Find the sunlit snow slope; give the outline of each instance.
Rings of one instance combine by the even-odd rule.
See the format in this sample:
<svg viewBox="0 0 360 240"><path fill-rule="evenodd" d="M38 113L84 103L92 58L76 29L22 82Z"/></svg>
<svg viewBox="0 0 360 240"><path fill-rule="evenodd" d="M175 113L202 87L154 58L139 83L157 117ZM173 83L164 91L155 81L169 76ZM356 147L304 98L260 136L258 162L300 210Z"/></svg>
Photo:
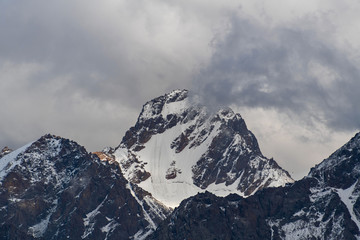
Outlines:
<svg viewBox="0 0 360 240"><path fill-rule="evenodd" d="M125 177L131 182L136 183L150 193L157 199L169 206L177 206L182 200L199 192L207 190L219 196L223 196L232 193L237 193L243 196L248 196L262 188L280 186L293 181L287 172L277 165L274 160L265 158L260 151L256 138L247 128L245 123L241 116L230 109L222 109L215 113L210 113L207 108L190 100L187 90L176 90L170 93L147 102L144 106L136 124L127 131L121 143L114 152L116 159L120 164Z"/></svg>

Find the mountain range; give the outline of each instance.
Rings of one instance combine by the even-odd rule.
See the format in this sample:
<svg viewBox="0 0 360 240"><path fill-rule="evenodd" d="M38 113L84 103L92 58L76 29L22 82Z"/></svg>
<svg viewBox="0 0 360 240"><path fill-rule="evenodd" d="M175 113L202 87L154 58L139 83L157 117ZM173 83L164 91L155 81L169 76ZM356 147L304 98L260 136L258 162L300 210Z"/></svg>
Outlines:
<svg viewBox="0 0 360 240"><path fill-rule="evenodd" d="M360 182L360 133L322 162L311 169L308 175L299 181L294 181L286 170L280 167L273 159L263 156L255 136L247 127L243 118L228 107L214 112L201 104L186 90L176 90L148 102L144 105L135 125L127 131L118 146L91 153L74 141L48 134L14 151L6 147L0 152L0 239L220 239L360 239Z"/></svg>
<svg viewBox="0 0 360 240"><path fill-rule="evenodd" d="M313 168L307 176L300 180L282 187L262 189L251 196L244 198L236 194L232 194L225 197L219 197L209 192L201 193L187 199L182 202L179 207L175 209L169 218L162 222L150 239L293 239L360 239L360 196L359 192L360 162L360 133L359 133L342 147L318 165Z"/></svg>

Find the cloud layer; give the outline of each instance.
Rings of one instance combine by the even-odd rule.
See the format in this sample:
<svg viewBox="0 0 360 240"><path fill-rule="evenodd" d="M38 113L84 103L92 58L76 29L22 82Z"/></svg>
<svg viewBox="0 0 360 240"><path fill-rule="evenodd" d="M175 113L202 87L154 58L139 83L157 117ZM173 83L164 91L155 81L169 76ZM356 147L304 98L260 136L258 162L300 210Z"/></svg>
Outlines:
<svg viewBox="0 0 360 240"><path fill-rule="evenodd" d="M77 0L53 1L31 0L0 1L0 98L2 105L0 136L0 146L9 145L16 148L48 132L75 139L93 151L103 147L117 145L127 128L134 123L143 103L150 99L176 88L187 88L201 95L204 101L215 108L230 105L239 110L264 145L265 152L273 156L286 168L293 170L302 166L301 173L330 153L358 129L360 121L359 96L360 83L359 58L360 41L356 24L359 20L360 4L353 0L337 1L252 0L239 2L234 0L215 2L200 0L189 1L141 0L112 0L104 2ZM322 149L320 155L313 154L314 149ZM284 153L279 146L283 146L289 150Z"/></svg>
<svg viewBox="0 0 360 240"><path fill-rule="evenodd" d="M231 105L238 108L258 137L266 155L274 156L276 160L297 178L306 174L308 169L339 147L360 128L360 108L358 104L360 97L357 92L360 87L359 46L358 37L352 33L357 30L350 24L358 19L356 12L360 5L352 1L341 4L330 1L316 1L309 5L292 2L284 12L276 12L270 8L277 4L271 1L267 3L256 1L259 5L245 4L241 10L234 12L229 16L225 35L215 36L211 44L214 50L208 65L200 70L194 81L194 89L201 94L203 101L213 108Z"/></svg>
<svg viewBox="0 0 360 240"><path fill-rule="evenodd" d="M319 21L331 17L325 14L320 20L307 17L303 19L271 27L252 18L244 18L241 14L231 16L229 23L230 29L225 38L215 42L214 47L215 51L211 58L210 64L200 72L196 80L196 89L203 94L204 101L213 106L218 104L227 106L233 104L250 107L273 108L301 119L310 124L314 121L319 121L336 130L354 130L360 128L360 108L358 104L360 97L355 89L360 89L360 76L359 61L350 54L359 51L346 45L339 46L335 44L336 31L332 32Z"/></svg>
<svg viewBox="0 0 360 240"><path fill-rule="evenodd" d="M0 6L0 26L1 30L0 45L0 97L3 104L3 113L1 119L0 144L16 147L47 132L55 133L78 140L93 150L104 146L117 144L124 132L135 120L144 102L174 88L185 88L189 86L192 70L210 55L209 48L206 43L212 33L192 14L182 13L182 9L162 1L108 1L100 4L96 1L58 1L52 2L37 0L30 2L17 0L15 1L1 1Z"/></svg>

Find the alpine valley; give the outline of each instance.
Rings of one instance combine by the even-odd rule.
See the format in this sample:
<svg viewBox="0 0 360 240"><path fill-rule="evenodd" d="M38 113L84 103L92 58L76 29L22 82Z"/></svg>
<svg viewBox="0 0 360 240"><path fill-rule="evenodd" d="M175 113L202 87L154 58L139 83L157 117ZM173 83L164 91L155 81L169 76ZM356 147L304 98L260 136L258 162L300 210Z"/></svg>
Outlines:
<svg viewBox="0 0 360 240"><path fill-rule="evenodd" d="M148 102L144 105L136 123L125 134L118 146L91 153L74 141L48 134L14 151L6 147L0 154L0 239L132 239L136 240L155 239L338 239L360 239L360 133L322 162L310 170L309 175L296 182L272 159L266 158L261 152L255 136L248 130L243 118L228 107L215 112L202 105L185 90L176 90Z"/></svg>

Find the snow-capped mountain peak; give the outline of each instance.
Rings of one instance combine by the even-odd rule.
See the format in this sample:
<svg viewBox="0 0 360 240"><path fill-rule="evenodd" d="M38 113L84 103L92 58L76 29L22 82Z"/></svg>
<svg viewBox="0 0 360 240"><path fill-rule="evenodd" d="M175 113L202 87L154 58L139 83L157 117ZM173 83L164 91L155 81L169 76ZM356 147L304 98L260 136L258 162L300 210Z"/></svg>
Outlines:
<svg viewBox="0 0 360 240"><path fill-rule="evenodd" d="M155 197L169 206L175 207L184 199L206 189L219 195L226 195L230 193L238 193L247 196L264 187L275 186L280 186L293 181L287 172L278 166L274 160L265 158L260 151L256 138L248 129L241 115L233 112L230 108L224 108L214 113L210 112L205 106L190 100L188 90L176 90L170 93L151 100L144 105L136 125L127 131L121 143L116 149L115 153L116 159L120 164L125 177L131 182L137 183Z"/></svg>

